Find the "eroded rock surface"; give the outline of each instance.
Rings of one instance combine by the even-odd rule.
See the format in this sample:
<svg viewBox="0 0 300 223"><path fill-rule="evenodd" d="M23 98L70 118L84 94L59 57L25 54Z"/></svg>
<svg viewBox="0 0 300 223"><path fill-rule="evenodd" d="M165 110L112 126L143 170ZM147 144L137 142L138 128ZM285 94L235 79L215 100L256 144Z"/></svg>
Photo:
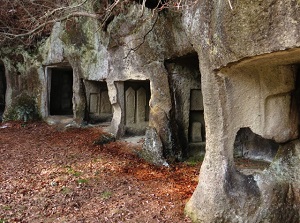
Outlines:
<svg viewBox="0 0 300 223"><path fill-rule="evenodd" d="M282 222L284 217L290 222L299 222L299 201L294 196L300 188L299 179L294 177L294 173L299 174L298 168L294 168L291 159L299 160L299 154L286 151L280 162L274 160L270 168L263 172L253 175L245 175L237 171L235 165L233 157L235 136L240 129L249 128L256 134L263 138L273 140L277 143L282 143L283 148L286 143L299 137L299 111L297 102L299 52L298 48L300 44L298 32L299 28L299 5L298 1L232 1L233 9L224 1L200 1L186 12L184 19L187 32L199 56L206 127L206 155L200 173L200 181L196 190L186 207L186 212L197 222ZM270 174L275 168L278 175ZM285 178L277 178L282 174ZM290 214L286 213L288 208Z"/></svg>
<svg viewBox="0 0 300 223"><path fill-rule="evenodd" d="M180 148L177 138L176 123L173 119L171 92L169 81L169 74L165 65L165 61L191 54L195 52L191 44L188 40L181 21L181 14L172 12L159 12L144 8L139 4L134 2L127 5L125 10L117 15L102 29L99 20L83 17L54 24L51 36L39 44L35 52L29 52L21 47L17 49L1 49L1 56L7 75L6 109L3 114L7 121L10 117L10 107L15 106L11 102L16 96L24 94L34 97L41 117L45 119L50 116L55 115L72 116L74 121L79 125L86 122L109 122L108 130L118 138L128 134L145 134L147 127L153 127L157 133L164 152L161 159L178 160L182 159L184 148ZM55 75L65 76L63 71L72 72L72 76L66 83L53 80ZM130 101L128 96L129 86L134 91ZM52 87L55 81L60 87ZM73 89L67 93L62 89ZM189 128L187 123L184 132ZM56 104L54 113L52 108ZM188 123L188 116L184 121ZM184 98L189 98L188 93ZM158 151L162 149L157 147Z"/></svg>
<svg viewBox="0 0 300 223"><path fill-rule="evenodd" d="M178 12L167 10L160 12L142 8L140 4L134 2L123 12L113 18L104 30L100 29L99 21L89 18L83 18L55 24L51 36L39 44L34 51L24 50L21 46L14 49L2 48L0 54L7 84L4 117L10 117L15 106L14 100L28 94L43 120L51 115L51 85L53 72L58 69L72 71L72 81L68 80L68 87L72 87L71 110L73 121L80 124L92 118L109 120L109 131L118 138L130 132L139 134L146 132L146 137L143 149L146 158L159 165L164 165L166 161L180 160L189 153L191 148L205 148L206 154L200 173L200 183L186 207L186 213L197 222L279 222L286 220L299 223L299 145L300 71L299 0L258 0L232 1L232 10L227 1L212 0L214 1L197 1ZM277 153L270 149L268 159L273 163L264 172L251 175L242 174L236 169L234 161L234 145L237 134L242 129L249 129L253 135L280 145ZM255 150L258 143L251 144L251 151Z"/></svg>

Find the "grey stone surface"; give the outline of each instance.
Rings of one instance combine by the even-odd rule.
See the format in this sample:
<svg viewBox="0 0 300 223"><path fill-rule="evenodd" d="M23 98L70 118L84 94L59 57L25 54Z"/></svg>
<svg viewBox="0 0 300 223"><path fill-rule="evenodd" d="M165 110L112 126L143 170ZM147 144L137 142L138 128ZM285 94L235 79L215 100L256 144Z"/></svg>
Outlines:
<svg viewBox="0 0 300 223"><path fill-rule="evenodd" d="M102 92L101 90L100 99L100 113L108 113L108 114L112 113L112 107L110 103L109 98L108 92L107 90L103 90Z"/></svg>
<svg viewBox="0 0 300 223"><path fill-rule="evenodd" d="M295 81L296 72L292 64L299 64L299 56L300 36L295 34L299 29L299 13L297 1L292 0L284 1L233 1L233 11L229 6L227 1L199 1L185 12L183 19L187 34L199 56L206 129L206 153L200 172L200 181L193 195L186 206L186 213L193 218L195 222L299 222L299 200L293 196L294 192L299 190L299 180L293 176L299 169L289 165L291 159L299 159L298 154L288 152L282 157L280 162L275 162L273 169L277 175L267 174L271 170L266 170L266 174L258 174L254 176L247 176L237 171L233 158L233 147L236 134L240 128L249 127L255 133L266 139L271 139L283 144L298 138L298 111L293 106L293 93L295 89ZM264 184L259 180L264 175ZM285 178L277 177L284 174Z"/></svg>
<svg viewBox="0 0 300 223"><path fill-rule="evenodd" d="M24 93L34 97L44 120L49 116L48 106L48 77L47 68L68 64L73 70L73 121L79 123L83 122L88 104L88 95L94 87L85 81L106 81L109 99L113 109L113 116L109 129L117 137L124 136L127 122L132 124L136 115L134 106L127 107L124 83L128 81L150 81L149 122L143 124L149 127L144 147L145 154L152 162L161 165L167 160L181 160L184 148L189 148L190 125L194 122L200 122L205 131L201 138L206 139L206 153L200 172L200 181L193 195L186 206L186 212L197 222L299 222L299 141L299 108L297 108L297 74L299 77L300 51L299 21L300 15L299 2L295 0L257 0L231 1L233 9L229 7L228 1L199 1L185 7L181 13L169 11L159 12L147 9L141 14L142 6L134 2L125 12L115 16L108 26L106 31L99 30L99 21L90 18L80 19L74 36L66 30L63 23L55 24L51 36L40 45L35 52L28 52L24 49L0 49L0 56L6 68L7 87L5 116L9 116L13 100ZM240 128L250 128L255 134L281 144L282 149L277 152L276 159L265 172L247 176L237 170L233 158L235 137ZM204 113L193 113L202 109L201 97L191 95L192 89L201 89L203 96L203 105ZM190 148L197 148L193 143Z"/></svg>
<svg viewBox="0 0 300 223"><path fill-rule="evenodd" d="M195 153L189 152L190 147L192 131L191 133L191 123L195 121L202 121L204 127L204 118L200 117L191 110L191 99L193 96L191 95L194 89L201 89L201 80L199 68L199 63L198 59L197 54L191 54L184 57L179 57L169 61L165 64L169 75L170 86L173 111L172 115L169 119L173 119L175 123L172 124L172 128L176 130L177 140L176 144L179 144L185 154L185 156L189 156ZM201 148L198 147L200 152Z"/></svg>
<svg viewBox="0 0 300 223"><path fill-rule="evenodd" d="M109 133L103 133L105 134L101 134L93 143L95 145L104 145L115 141L116 139L114 135Z"/></svg>
<svg viewBox="0 0 300 223"><path fill-rule="evenodd" d="M136 99L137 97L136 112L136 122L138 123L145 122L146 118L146 108L147 104L146 95L146 90L142 87L137 90Z"/></svg>
<svg viewBox="0 0 300 223"><path fill-rule="evenodd" d="M95 81L85 80L84 83L85 94L88 100L87 99L88 117L89 122L93 123L110 122L112 117L112 106L109 97L107 83L104 81Z"/></svg>
<svg viewBox="0 0 300 223"><path fill-rule="evenodd" d="M191 142L202 142L202 136L201 129L202 127L201 122L192 122L191 127Z"/></svg>
<svg viewBox="0 0 300 223"><path fill-rule="evenodd" d="M167 163L165 159L163 159L163 145L159 136L156 130L155 129L150 127L151 128L147 128L146 132L145 139L143 146L143 149L140 154L142 158L143 157L146 160L157 165L167 165Z"/></svg>
<svg viewBox="0 0 300 223"><path fill-rule="evenodd" d="M190 104L191 104L190 110L195 111L199 111L204 110L203 102L203 98L202 94L201 89L192 89L191 92L190 100L191 100Z"/></svg>
<svg viewBox="0 0 300 223"><path fill-rule="evenodd" d="M136 98L135 91L131 87L127 89L125 93L125 99L126 109L125 111L126 125L134 124L135 123L136 107Z"/></svg>
<svg viewBox="0 0 300 223"><path fill-rule="evenodd" d="M193 52L193 48L186 36L181 21L181 15L177 13L159 13L146 8L141 15L142 7L139 3L130 3L126 11L115 16L105 31L99 28L101 25L98 20L87 18L76 20L76 29L71 31L65 28L65 22L56 23L49 38L40 44L36 52L28 54L24 49L18 51L1 49L1 57L9 68L8 89L6 104L11 104L11 97L21 93L17 86L24 86L23 90L35 96L40 110L41 115L45 120L49 115L49 93L47 89L49 75L46 67L55 67L67 64L73 68L73 120L79 124L89 115L90 102L89 93L100 93L90 90L94 88L93 84L88 84L87 81L106 81L108 85L108 94L113 113L109 131L120 138L126 131L126 106L124 102L124 87L121 82L132 81L149 81L151 85L150 94L148 100L150 99L150 106L146 110L146 122L139 122L138 128L143 129L148 126L153 126L160 136L165 149L169 151L170 156L174 156L173 149L175 144L176 133L171 124L170 114L172 107L168 78L168 74L163 62L171 58L183 56ZM26 59L17 64L13 64L9 58L12 54L21 56ZM33 76L30 69L38 71L39 81L27 81L27 77ZM33 83L33 89L26 85L22 82ZM179 157L182 152L178 151ZM92 106L95 112L96 108Z"/></svg>
<svg viewBox="0 0 300 223"><path fill-rule="evenodd" d="M99 107L100 93L90 93L89 98L89 112L92 113L97 113L95 114L99 113Z"/></svg>

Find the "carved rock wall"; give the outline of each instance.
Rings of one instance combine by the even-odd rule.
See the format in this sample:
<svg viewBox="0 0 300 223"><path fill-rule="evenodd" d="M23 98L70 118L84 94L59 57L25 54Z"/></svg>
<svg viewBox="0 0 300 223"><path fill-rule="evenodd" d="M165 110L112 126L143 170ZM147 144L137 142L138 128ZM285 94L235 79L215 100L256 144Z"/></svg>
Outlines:
<svg viewBox="0 0 300 223"><path fill-rule="evenodd" d="M89 109L91 108L89 96L93 88L90 82L106 82L109 99L113 112L109 131L118 137L123 136L129 127L126 123L126 107L125 94L126 88L125 83L129 81L145 81L150 85L146 100L147 106L143 108L137 105L137 114L145 110L147 116L139 128L149 127L159 135L153 141L161 140L158 142L151 142L147 145L162 145L155 148L158 152L154 154L163 154L164 157L156 157L161 160L168 157L172 160L182 157L180 148L175 153L173 148L176 147L176 132L172 127L170 111L172 110L168 74L163 61L188 54L194 51L187 38L181 22L181 14L169 12L169 13L153 11L147 8L143 10L140 4L134 3L127 8L126 12L118 15L108 24L107 29L102 30L98 21L90 18L75 18L63 23L58 23L54 25L51 36L39 45L36 51L29 54L26 50L19 50L26 62L21 62L16 66L9 67L12 60L8 57L15 53L13 48L10 52L1 51L1 58L9 62L5 63L9 76L14 76L12 70L19 74L18 78L23 83L27 77L32 75L29 68L35 70L39 82L32 82L33 86L28 86L21 90L17 88L18 82L8 81L11 86L12 93L9 98L27 91L35 98L41 117L45 119L50 115L50 109L51 73L53 69L68 67L73 73L73 93L72 102L74 123L82 124L89 115ZM10 100L7 100L8 108Z"/></svg>
<svg viewBox="0 0 300 223"><path fill-rule="evenodd" d="M49 116L49 81L51 68L68 66L73 71L73 120L79 124L83 122L87 112L89 87L88 81L106 81L109 99L113 112L110 131L118 137L124 135L126 128L125 81L150 81L149 128L144 149L152 162L165 165L165 158L171 160L180 159L182 155L178 135L180 131L188 138L186 109L177 112L174 103L179 101L172 99L174 89L181 94L180 101L188 100L189 95L180 84L180 74L169 74L180 69L183 75L192 75L195 70L187 72L189 66L182 67L177 64L174 69L167 68L169 62L196 52L199 62L201 77L201 86L197 85L196 78L183 77L183 82L189 84L191 88L201 88L203 99L206 137L206 154L200 173L201 181L186 207L186 212L197 222L282 222L285 218L290 222L299 222L299 148L299 127L298 82L300 58L299 13L299 0L257 0L231 1L233 9L229 7L228 1L214 0L210 1L198 1L184 9L182 14L169 11L157 12L146 9L142 12L140 4L131 4L126 13L116 16L108 25L107 30L100 30L98 21L88 18L75 19L67 22L55 24L51 36L33 51L21 49L1 49L1 59L5 68L7 85L5 114L9 116L16 105L12 102L24 94L34 99L42 118ZM244 175L236 170L233 157L235 136L241 128L249 128L253 133L281 144L275 159L269 168L259 175ZM175 86L169 87L173 77ZM183 102L184 107L188 107L189 102ZM184 117L181 121L176 120L180 116Z"/></svg>
<svg viewBox="0 0 300 223"><path fill-rule="evenodd" d="M297 67L300 61L298 48L300 44L298 32L299 28L299 3L293 0L285 1L244 1L231 1L233 5L232 11L226 1L200 1L194 6L187 10L183 20L189 37L199 55L206 127L206 155L200 173L200 181L195 192L186 207L186 212L197 222L282 222L284 217L291 222L299 222L299 201L292 194L299 190L300 181L293 176L299 174L295 160L299 160L299 155L295 152L298 142L293 142L295 147L289 150L284 146L284 154L278 152L270 168L259 174L245 175L236 170L233 155L234 142L237 132L242 128L249 128L256 134L283 144L287 142L298 138L298 121L299 111L295 105L294 99L297 88ZM285 175L284 180L280 176Z"/></svg>

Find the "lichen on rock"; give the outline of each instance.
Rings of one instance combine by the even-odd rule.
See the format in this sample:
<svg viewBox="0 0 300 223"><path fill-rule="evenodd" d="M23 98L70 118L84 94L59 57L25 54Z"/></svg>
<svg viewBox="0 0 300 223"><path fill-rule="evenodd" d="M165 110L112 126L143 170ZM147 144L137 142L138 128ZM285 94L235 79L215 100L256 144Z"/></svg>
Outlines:
<svg viewBox="0 0 300 223"><path fill-rule="evenodd" d="M163 157L163 145L160 138L158 134L154 128L149 127L146 131L145 140L141 151L139 151L139 155L144 159L147 160L147 161L160 166L163 165L168 165L166 161Z"/></svg>
<svg viewBox="0 0 300 223"><path fill-rule="evenodd" d="M15 98L15 99L12 104L7 110L3 118L3 121L16 120L22 120L26 122L30 120L39 120L40 116L35 98L32 97L24 93Z"/></svg>

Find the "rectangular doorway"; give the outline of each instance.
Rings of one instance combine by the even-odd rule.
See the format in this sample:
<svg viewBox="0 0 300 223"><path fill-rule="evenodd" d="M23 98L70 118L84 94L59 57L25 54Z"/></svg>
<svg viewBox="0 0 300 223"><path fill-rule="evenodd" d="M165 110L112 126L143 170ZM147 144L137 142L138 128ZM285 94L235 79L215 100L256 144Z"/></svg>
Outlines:
<svg viewBox="0 0 300 223"><path fill-rule="evenodd" d="M72 101L73 95L73 70L70 68L52 68L51 71L51 78L50 99L50 115L73 115L73 105Z"/></svg>
<svg viewBox="0 0 300 223"><path fill-rule="evenodd" d="M151 96L150 87L150 80L140 81L134 81L126 81L124 86L124 90L125 118L125 124L126 128L125 133L127 135L141 135L145 134L146 127L148 126L150 109L149 105L149 101Z"/></svg>
<svg viewBox="0 0 300 223"><path fill-rule="evenodd" d="M205 140L205 130L204 113L203 98L201 89L191 89L190 92L190 105L189 126L189 143L197 143L204 142Z"/></svg>
<svg viewBox="0 0 300 223"><path fill-rule="evenodd" d="M111 104L109 98L107 83L104 81L91 81L85 80L85 85L87 101L89 117L89 122L93 124L99 123L110 122L111 122L113 114L113 109Z"/></svg>

